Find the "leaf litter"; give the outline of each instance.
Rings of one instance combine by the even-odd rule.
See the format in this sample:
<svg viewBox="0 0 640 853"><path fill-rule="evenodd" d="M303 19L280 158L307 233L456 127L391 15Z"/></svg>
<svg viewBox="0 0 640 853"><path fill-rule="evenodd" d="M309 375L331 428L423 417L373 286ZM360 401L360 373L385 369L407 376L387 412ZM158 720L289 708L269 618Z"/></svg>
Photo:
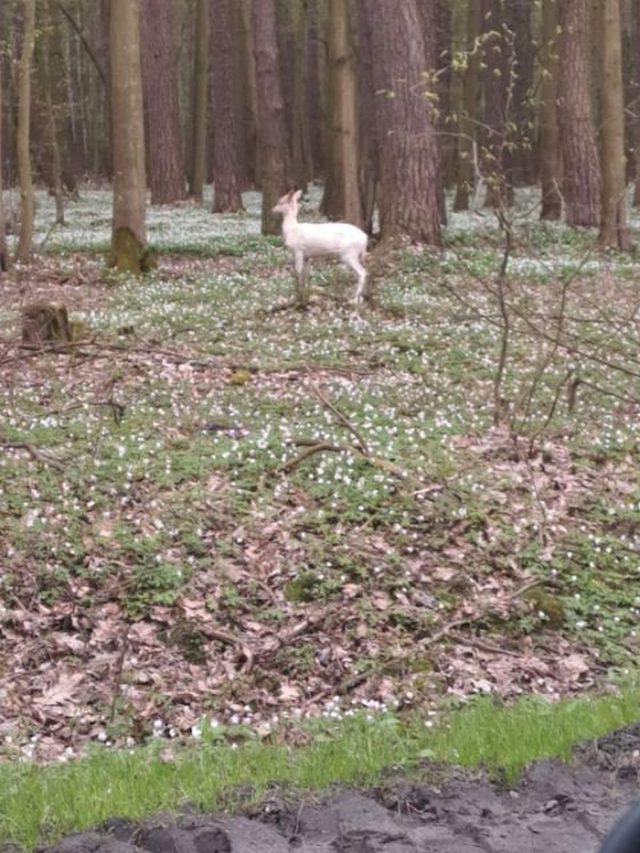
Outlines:
<svg viewBox="0 0 640 853"><path fill-rule="evenodd" d="M294 723L359 706L425 712L445 696L542 694L552 699L583 692L601 682L610 665L623 665L635 655L637 611L626 598L600 611L596 598L580 611L581 580L570 571L593 573L616 537L628 562L621 579L636 572L638 491L633 449L592 451L606 429L622 430L634 446L633 410L593 415L583 444L571 443L567 419L529 455L510 431L478 420L491 394L484 381L475 382L469 421L457 420L458 378L436 374L429 389L417 369L420 335L437 354L449 338L423 325L382 319L362 330L342 319L342 308L318 299L306 320L284 310L265 323L251 307L267 297L243 258L162 258L159 275L150 284L106 282L100 265L79 255L63 261L47 258L5 285L0 362L3 389L2 546L0 689L2 753L46 760L81 753L93 741L123 746L154 736L186 738L208 717L268 737L283 719ZM21 350L16 335L21 306L41 298L64 303L88 324L87 334L67 351L37 353ZM288 274L275 266L273 305L286 290ZM442 327L457 325L451 302L441 295ZM301 443L319 449L282 473Z"/></svg>

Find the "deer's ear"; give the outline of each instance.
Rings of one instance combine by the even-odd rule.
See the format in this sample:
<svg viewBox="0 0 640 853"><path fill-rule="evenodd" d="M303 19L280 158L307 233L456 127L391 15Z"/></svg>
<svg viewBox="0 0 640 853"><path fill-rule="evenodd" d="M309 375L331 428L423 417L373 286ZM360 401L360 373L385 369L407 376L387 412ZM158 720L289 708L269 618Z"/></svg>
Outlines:
<svg viewBox="0 0 640 853"><path fill-rule="evenodd" d="M296 190L298 191L293 192L293 196L294 200L298 201L301 198L302 194L302 190L300 189Z"/></svg>

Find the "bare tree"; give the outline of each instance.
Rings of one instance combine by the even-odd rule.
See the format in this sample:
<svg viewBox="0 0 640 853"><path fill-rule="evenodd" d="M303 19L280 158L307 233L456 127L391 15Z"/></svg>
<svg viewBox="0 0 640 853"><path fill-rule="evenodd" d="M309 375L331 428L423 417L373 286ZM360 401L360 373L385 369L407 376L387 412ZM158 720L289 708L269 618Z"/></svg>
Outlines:
<svg viewBox="0 0 640 853"><path fill-rule="evenodd" d="M110 29L111 109L112 114L113 188L113 228L111 265L121 270L139 273L145 269L148 260L145 221L145 209L146 193L142 81L140 55L139 0L111 0Z"/></svg>
<svg viewBox="0 0 640 853"><path fill-rule="evenodd" d="M541 75L541 94L539 112L539 151L541 190L542 194L541 219L555 220L560 218L562 203L560 188L562 180L561 173L561 151L559 137L557 100L558 96L559 57L558 46L559 0L544 0L543 7Z"/></svg>
<svg viewBox="0 0 640 853"><path fill-rule="evenodd" d="M459 123L458 149L456 164L456 193L454 201L454 211L465 210L469 208L469 196L475 184L476 176L475 164L477 151L478 103L480 85L480 66L481 56L477 41L481 32L481 8L474 0L470 0L467 7L465 35L466 41L463 66L462 107ZM461 18L454 17L454 22L461 22Z"/></svg>
<svg viewBox="0 0 640 853"><path fill-rule="evenodd" d="M280 229L280 219L272 211L273 206L288 187L288 173L289 149L280 71L276 25L276 15L275 0L253 0L254 43L258 107L258 138L262 185L262 234L277 234Z"/></svg>
<svg viewBox="0 0 640 853"><path fill-rule="evenodd" d="M206 150L207 134L209 54L209 0L196 0L194 64L193 69L193 108L191 164L189 186L189 194L200 203L203 198L203 191L206 175Z"/></svg>
<svg viewBox="0 0 640 853"><path fill-rule="evenodd" d="M604 247L616 247L627 251L631 245L627 224L625 191L626 183L624 106L622 71L622 54L620 0L604 0L601 10L602 20L602 65L603 83L601 95L602 124L601 145L602 195L602 214L599 237L600 245Z"/></svg>
<svg viewBox="0 0 640 853"><path fill-rule="evenodd" d="M214 130L213 137L213 175L214 189L213 212L234 212L243 209L239 173L241 159L239 103L235 95L233 84L234 74L234 46L231 5L236 0L212 0L211 5L212 63L212 87Z"/></svg>
<svg viewBox="0 0 640 853"><path fill-rule="evenodd" d="M564 170L563 191L565 202L567 224L579 226L595 226L599 224L601 199L601 180L592 110L589 51L589 0L564 0L561 10L561 55L559 87L559 113Z"/></svg>
<svg viewBox="0 0 640 853"><path fill-rule="evenodd" d="M174 3L170 0L142 0L141 10L143 83L145 114L148 131L148 147L149 162L148 175L152 203L157 204L171 203L186 198L186 192L178 95L177 61L175 36L172 18Z"/></svg>
<svg viewBox="0 0 640 853"><path fill-rule="evenodd" d="M21 224L17 255L20 261L24 262L28 261L32 250L34 215L34 196L30 152L31 73L31 66L34 48L35 34L35 17L36 7L35 0L23 0L23 21L22 46L18 72L18 96L17 141L16 147L21 197Z"/></svg>
<svg viewBox="0 0 640 853"><path fill-rule="evenodd" d="M363 224L363 208L360 190L359 171L359 154L357 116L357 85L350 19L350 4L344 0L329 0L329 12L327 40L328 44L329 98L330 111L329 122L329 148L330 156L325 184L325 192L322 208L328 217L334 219L344 219L359 226Z"/></svg>
<svg viewBox="0 0 640 853"><path fill-rule="evenodd" d="M375 111L380 162L380 193L379 204L381 231L384 239L402 235L434 245L441 245L440 219L437 188L438 156L435 128L435 117L424 94L434 97L436 83L423 80L426 58L422 27L415 0L405 0L400 4L392 4L385 0L358 0L362 15L366 16L373 57L372 82L376 94Z"/></svg>

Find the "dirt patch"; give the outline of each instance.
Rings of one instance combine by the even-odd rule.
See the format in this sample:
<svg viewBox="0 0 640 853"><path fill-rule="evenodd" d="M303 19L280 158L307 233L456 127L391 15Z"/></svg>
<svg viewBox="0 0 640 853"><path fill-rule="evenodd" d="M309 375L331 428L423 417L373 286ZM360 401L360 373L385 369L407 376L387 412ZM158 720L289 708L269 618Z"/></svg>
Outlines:
<svg viewBox="0 0 640 853"><path fill-rule="evenodd" d="M637 796L640 725L634 725L577 749L577 762L570 766L554 759L535 762L515 787L502 786L461 773L452 774L441 784L422 784L393 780L376 790L365 793L344 789L321 799L308 797L292 805L275 800L264 803L259 811L248 815L211 817L186 813L176 818L161 816L141 824L113 819L95 832L73 835L46 853L134 853L139 850L160 853L283 853L298 849L312 853L411 853L415 851L450 853L539 851L565 853L596 851L613 823Z"/></svg>

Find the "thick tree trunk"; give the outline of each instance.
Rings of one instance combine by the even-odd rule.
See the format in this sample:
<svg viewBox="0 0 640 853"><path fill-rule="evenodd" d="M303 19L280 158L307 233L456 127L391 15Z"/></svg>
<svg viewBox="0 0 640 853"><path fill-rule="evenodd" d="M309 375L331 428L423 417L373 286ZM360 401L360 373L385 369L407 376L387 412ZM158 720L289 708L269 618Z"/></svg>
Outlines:
<svg viewBox="0 0 640 853"><path fill-rule="evenodd" d="M438 154L435 130L435 118L424 96L424 82L422 76L426 60L424 40L415 0L405 0L400 4L392 4L385 0L358 0L362 13L366 14L374 59L372 81L376 93L375 114L380 151L380 194L379 205L382 239L405 235L414 240L441 246L440 220L437 188Z"/></svg>
<svg viewBox="0 0 640 853"><path fill-rule="evenodd" d="M146 259L145 205L146 195L143 104L140 53L139 0L111 0L110 33L111 102L112 110L112 143L114 174L113 185L113 232L111 265L119 269L132 272L143 272Z"/></svg>
<svg viewBox="0 0 640 853"><path fill-rule="evenodd" d="M189 185L189 193L197 202L202 203L204 186L206 174L207 118L208 111L209 37L209 0L196 0L195 23L195 36L193 78L193 112L191 160L191 171Z"/></svg>
<svg viewBox="0 0 640 853"><path fill-rule="evenodd" d="M143 89L146 122L148 131L148 153L149 159L148 176L152 204L165 204L183 200L186 196L186 192L178 95L177 58L172 16L173 0L142 0L141 12Z"/></svg>
<svg viewBox="0 0 640 853"><path fill-rule="evenodd" d="M236 0L212 0L211 9L212 57L213 132L213 175L214 189L213 212L235 212L243 209L239 175L241 158L239 106L233 86L234 72L234 63L232 13L231 4Z"/></svg>
<svg viewBox="0 0 640 853"><path fill-rule="evenodd" d="M262 184L262 234L277 234L280 230L280 218L271 211L279 197L288 189L288 142L281 82L276 29L276 15L275 0L253 0L254 43L258 106L258 137L260 156Z"/></svg>
<svg viewBox="0 0 640 853"><path fill-rule="evenodd" d="M468 210L470 195L474 188L476 179L476 166L478 143L477 123L478 113L478 99L480 88L480 71L481 55L476 43L481 31L481 10L476 0L469 0L466 19L466 55L463 76L462 98L463 104L459 125L458 149L456 179L456 193L453 206L455 211Z"/></svg>
<svg viewBox="0 0 640 853"><path fill-rule="evenodd" d="M558 94L559 57L558 48L559 0L544 0L542 32L542 67L541 96L539 112L539 138L541 194L542 194L541 219L556 220L561 217L562 200L560 189L562 182L561 170L562 166L559 136L557 99Z"/></svg>
<svg viewBox="0 0 640 853"><path fill-rule="evenodd" d="M21 224L17 255L20 261L25 262L29 260L32 248L34 216L34 197L30 153L31 70L35 36L35 0L23 0L23 30L22 47L18 72L18 97L17 142L16 147L20 187L21 209Z"/></svg>
<svg viewBox="0 0 640 853"><path fill-rule="evenodd" d="M349 4L343 0L329 0L328 49L330 119L329 123L330 145L330 160L326 181L322 209L329 218L348 221L359 226L364 224L362 199L360 195L357 117L357 85L351 35Z"/></svg>
<svg viewBox="0 0 640 853"><path fill-rule="evenodd" d="M601 190L599 161L592 115L589 51L589 0L564 0L561 10L561 55L559 87L559 113L564 172L563 189L567 223L576 226L597 226L600 219Z"/></svg>
<svg viewBox="0 0 640 853"><path fill-rule="evenodd" d="M616 247L626 251L631 245L627 224L625 191L626 187L626 167L624 129L624 100L623 93L620 0L603 0L601 24L602 42L602 67L603 81L601 101L602 121L601 156L602 186L602 214L599 237L599 243L603 248Z"/></svg>

